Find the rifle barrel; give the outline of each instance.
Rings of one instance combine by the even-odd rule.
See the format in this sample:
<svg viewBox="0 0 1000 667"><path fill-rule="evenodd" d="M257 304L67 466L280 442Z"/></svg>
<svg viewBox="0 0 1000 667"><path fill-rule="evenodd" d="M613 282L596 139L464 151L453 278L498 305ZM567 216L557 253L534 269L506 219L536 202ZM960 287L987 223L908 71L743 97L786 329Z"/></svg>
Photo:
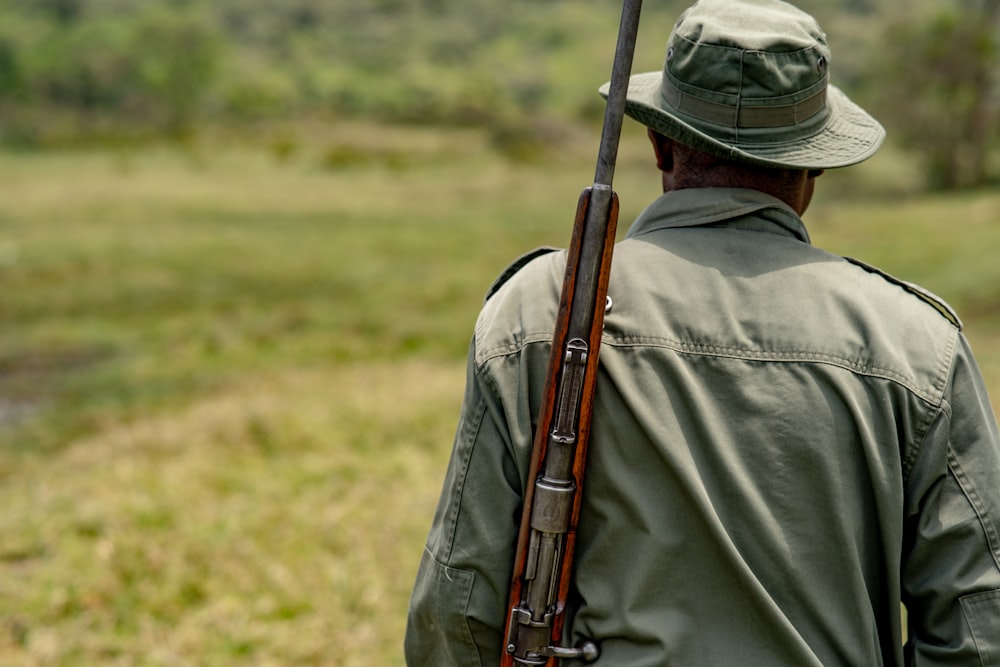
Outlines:
<svg viewBox="0 0 1000 667"><path fill-rule="evenodd" d="M623 119L626 96L632 65L640 15L642 0L625 0L623 7L614 61L610 81L610 88L606 106L601 140L594 182L596 186L612 186Z"/></svg>

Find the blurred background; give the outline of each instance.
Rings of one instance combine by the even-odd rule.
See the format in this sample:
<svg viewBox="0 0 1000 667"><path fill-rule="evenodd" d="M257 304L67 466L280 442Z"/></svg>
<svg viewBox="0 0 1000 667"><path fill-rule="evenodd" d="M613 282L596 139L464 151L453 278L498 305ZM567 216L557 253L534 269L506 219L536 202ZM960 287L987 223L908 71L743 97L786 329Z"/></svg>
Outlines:
<svg viewBox="0 0 1000 667"><path fill-rule="evenodd" d="M75 146L134 146L156 140L193 141L217 134L265 143L277 153L293 151L303 138L292 127L280 132L276 127L312 118L326 124L352 118L435 126L489 127L497 147L516 154L559 139L558 125L594 122L602 106L592 93L594 74L606 69L608 26L617 18L617 4L598 0L546 2L541 8L525 0L501 3L490 0L378 0L362 3L297 0L275 3L258 0L4 0L0 6L0 138L6 146L24 149ZM919 154L928 186L949 188L979 186L998 178L987 154L996 147L998 0L915 0L903 13L881 0L803 1L801 6L815 15L834 38L835 80L872 108L893 128L893 140ZM674 17L687 3L662 1L646 6L639 62L655 63ZM329 161L341 163L366 157L330 147Z"/></svg>
<svg viewBox="0 0 1000 667"><path fill-rule="evenodd" d="M567 244L578 194L592 180L604 103L595 91L610 71L621 4L607 0L372 0L362 3L322 0L0 0L0 508L0 665L399 665L408 594L442 480L463 390L466 346L486 288L512 259L535 246ZM832 80L882 121L890 136L884 149L865 165L824 175L806 220L816 245L865 260L938 293L960 311L996 405L1000 396L1000 12L999 0L913 0L903 13L891 0L802 0L829 34ZM642 127L626 122L615 184L622 201L620 235L660 189ZM684 3L646 0L634 71L660 70L666 36Z"/></svg>

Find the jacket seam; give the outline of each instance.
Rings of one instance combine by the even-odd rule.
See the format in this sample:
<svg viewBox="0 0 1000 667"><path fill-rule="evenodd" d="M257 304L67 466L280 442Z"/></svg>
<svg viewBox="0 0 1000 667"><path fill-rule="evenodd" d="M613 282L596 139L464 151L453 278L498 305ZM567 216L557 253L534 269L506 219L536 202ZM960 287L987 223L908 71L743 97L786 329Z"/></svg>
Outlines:
<svg viewBox="0 0 1000 667"><path fill-rule="evenodd" d="M943 397L954 367L956 360L956 351L959 333L958 329L952 329L952 335L948 337L947 346L939 361L939 370L935 386L935 390Z"/></svg>
<svg viewBox="0 0 1000 667"><path fill-rule="evenodd" d="M987 667L984 654L989 647L981 645L990 639L979 625L983 615L976 609L981 605L986 613L990 613L991 609L986 606L1000 608L1000 589L995 589L965 595L959 598L965 620L973 639L977 652L980 667Z"/></svg>
<svg viewBox="0 0 1000 667"><path fill-rule="evenodd" d="M908 483L914 467L918 458L923 450L926 439L934 422L938 420L942 415L947 413L950 419L950 407L945 400L939 405L935 406L935 409L928 413L928 418L920 422L917 432L913 440L914 446L910 447L908 451L901 455L901 461L903 477L903 482Z"/></svg>
<svg viewBox="0 0 1000 667"><path fill-rule="evenodd" d="M927 421L921 423L921 432L919 437L914 439L914 446L902 458L902 467L904 482L908 482L916 461L923 449L927 435L932 425L945 411L950 415L950 407L944 397L945 391L955 363L955 353L959 332L953 329L953 334L948 340L947 349L941 357L939 364L939 370L934 387L941 397L938 401L929 401L935 409L929 413Z"/></svg>
<svg viewBox="0 0 1000 667"><path fill-rule="evenodd" d="M521 338L508 342L496 345L481 351L476 356L477 369L480 370L491 360L495 358L519 353L528 345L540 343L547 344L552 342L552 331L543 333L525 334Z"/></svg>
<svg viewBox="0 0 1000 667"><path fill-rule="evenodd" d="M463 615L463 628L464 632L460 633L462 644L471 650L475 655L477 659L477 663L481 666L482 662L478 645L476 643L470 626L468 620L469 616L468 612L469 604L471 600L473 588L475 585L475 572L460 568L456 568L438 559L430 549L425 548L427 555L437 567L470 575L471 579L466 591L466 595L462 605ZM445 574L451 581L451 577L446 573Z"/></svg>
<svg viewBox="0 0 1000 667"><path fill-rule="evenodd" d="M908 377L891 369L831 354L801 350L766 350L702 343L686 342L660 338L637 336L628 336L615 339L604 339L603 343L617 347L635 347L643 345L664 348L685 354L722 357L752 361L764 361L784 363L807 362L823 363L843 368L861 375L883 378L897 383L929 404L936 406L940 404L941 397L919 387Z"/></svg>
<svg viewBox="0 0 1000 667"><path fill-rule="evenodd" d="M475 446L486 410L486 402L480 398L475 413L474 425L468 424L468 441L469 445L464 453L461 463L461 471L451 497L452 503L448 516L447 546L442 552L443 560L438 561L450 567L455 540L465 487ZM465 439L467 429L464 425L460 437Z"/></svg>
<svg viewBox="0 0 1000 667"><path fill-rule="evenodd" d="M930 390L920 388L908 377L891 369L831 354L801 350L766 350L701 343L678 341L664 338L641 336L627 336L612 338L605 336L601 343L618 348L647 346L662 348L685 354L724 357L743 360L785 363L806 362L823 363L843 368L861 375L881 378L895 382L935 408L940 408L946 378L951 366L950 355L946 353L939 364L940 372ZM488 348L477 355L477 366L481 369L493 358L518 353L529 344L551 342L551 333L525 335L519 339ZM954 335L949 342L949 350L954 350Z"/></svg>
<svg viewBox="0 0 1000 667"><path fill-rule="evenodd" d="M995 528L988 519L987 511L975 487L961 465L951 446L948 446L947 461L948 467L954 476L967 501L972 508L983 530L992 557L996 566L1000 571L1000 539Z"/></svg>

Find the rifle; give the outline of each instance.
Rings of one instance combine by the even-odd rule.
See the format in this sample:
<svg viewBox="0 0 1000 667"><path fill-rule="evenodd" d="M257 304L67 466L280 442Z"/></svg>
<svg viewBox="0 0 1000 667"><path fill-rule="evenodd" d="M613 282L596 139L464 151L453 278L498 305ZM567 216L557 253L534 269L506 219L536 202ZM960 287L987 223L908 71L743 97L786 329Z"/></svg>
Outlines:
<svg viewBox="0 0 1000 667"><path fill-rule="evenodd" d="M500 666L547 665L560 658L596 661L600 651L591 640L573 649L561 646L576 534L598 366L598 354L605 312L611 306L607 293L619 206L618 198L611 186L615 167L642 0L624 0L594 182L582 192L578 202L538 422L535 433L512 577L507 632Z"/></svg>

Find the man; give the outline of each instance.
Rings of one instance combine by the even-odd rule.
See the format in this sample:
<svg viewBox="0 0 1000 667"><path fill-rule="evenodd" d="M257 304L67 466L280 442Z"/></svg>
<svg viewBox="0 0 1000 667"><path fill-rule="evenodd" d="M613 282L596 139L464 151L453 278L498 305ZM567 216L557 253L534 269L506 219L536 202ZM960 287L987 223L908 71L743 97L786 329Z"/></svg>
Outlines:
<svg viewBox="0 0 1000 667"><path fill-rule="evenodd" d="M632 76L626 113L647 126L666 193L639 216L616 249L609 290L614 304L606 318L567 627L566 645L593 639L602 649L598 664L614 666L1000 665L1000 440L989 399L957 317L946 304L918 288L811 246L801 219L822 170L854 164L872 156L884 139L881 126L827 81L831 53L813 18L778 0L700 0L681 17L669 38L664 71ZM445 485L411 601L405 652L410 665L494 665L501 655L508 587L532 440L565 261L563 253L536 254L516 264L492 290L474 330L463 409ZM901 600L908 609L908 643L902 647Z"/></svg>

